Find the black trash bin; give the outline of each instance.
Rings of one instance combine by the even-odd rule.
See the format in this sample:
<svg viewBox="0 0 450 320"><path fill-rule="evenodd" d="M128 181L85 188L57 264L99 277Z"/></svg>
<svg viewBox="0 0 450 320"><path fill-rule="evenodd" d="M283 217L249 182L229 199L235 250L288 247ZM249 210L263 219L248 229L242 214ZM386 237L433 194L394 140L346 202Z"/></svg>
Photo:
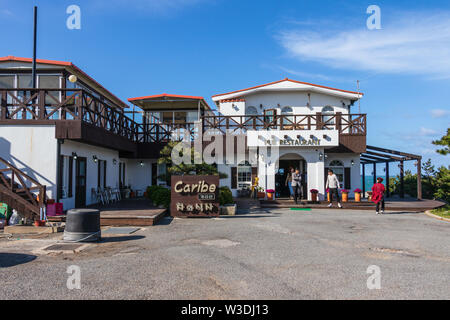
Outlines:
<svg viewBox="0 0 450 320"><path fill-rule="evenodd" d="M95 242L101 240L100 217L100 211L95 209L71 209L73 210L68 210L66 218L66 224L64 234L64 241L77 242Z"/></svg>

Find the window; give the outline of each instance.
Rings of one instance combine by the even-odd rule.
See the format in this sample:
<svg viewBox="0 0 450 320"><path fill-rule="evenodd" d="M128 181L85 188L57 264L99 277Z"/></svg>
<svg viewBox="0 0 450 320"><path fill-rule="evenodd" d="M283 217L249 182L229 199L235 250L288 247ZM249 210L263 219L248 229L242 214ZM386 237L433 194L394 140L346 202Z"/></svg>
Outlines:
<svg viewBox="0 0 450 320"><path fill-rule="evenodd" d="M252 180L252 169L250 163L246 161L238 165L237 171L237 175L238 189L251 188Z"/></svg>
<svg viewBox="0 0 450 320"><path fill-rule="evenodd" d="M247 107L247 111L246 114L249 115L257 115L258 113L256 107L252 106L248 106L250 107Z"/></svg>
<svg viewBox="0 0 450 320"><path fill-rule="evenodd" d="M123 188L125 186L126 164L122 162L120 162L119 165L119 184L120 188Z"/></svg>
<svg viewBox="0 0 450 320"><path fill-rule="evenodd" d="M107 162L104 160L98 160L98 188L104 189L106 186L106 172Z"/></svg>
<svg viewBox="0 0 450 320"><path fill-rule="evenodd" d="M342 161L338 160L332 160L329 165L330 169L332 169L334 173L337 177L340 183L341 187L345 185L344 172L344 165Z"/></svg>
<svg viewBox="0 0 450 320"><path fill-rule="evenodd" d="M39 84L38 86L39 88L52 89L59 89L60 87L60 76L56 75L39 75L38 80ZM49 94L51 96L46 96L46 104L57 104L60 99L60 91L50 91Z"/></svg>
<svg viewBox="0 0 450 320"><path fill-rule="evenodd" d="M287 107L283 107L281 113L283 117L283 126L292 126L294 121L293 112L293 108L289 106L285 106Z"/></svg>
<svg viewBox="0 0 450 320"><path fill-rule="evenodd" d="M330 106L326 106L322 108L322 121L324 125L324 129L334 129L335 122L334 113L334 108Z"/></svg>
<svg viewBox="0 0 450 320"><path fill-rule="evenodd" d="M15 76L13 75L0 75L0 88L15 88Z"/></svg>
<svg viewBox="0 0 450 320"><path fill-rule="evenodd" d="M72 192L73 170L73 158L68 156L65 156L61 155L60 158L60 185L59 190L60 198L63 199L70 198L73 196Z"/></svg>

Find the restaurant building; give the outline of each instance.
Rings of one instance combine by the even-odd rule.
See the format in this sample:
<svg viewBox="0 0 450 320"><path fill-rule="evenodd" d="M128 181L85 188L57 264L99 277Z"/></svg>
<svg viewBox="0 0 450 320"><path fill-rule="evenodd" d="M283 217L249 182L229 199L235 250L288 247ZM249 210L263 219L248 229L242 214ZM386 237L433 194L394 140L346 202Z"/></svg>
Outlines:
<svg viewBox="0 0 450 320"><path fill-rule="evenodd" d="M241 189L250 188L258 176L262 189L275 189L277 198L288 197L288 191L285 182L287 172L290 167L299 169L304 179L304 195L310 198L310 189L317 189L322 200L325 196L326 169L332 168L341 182L341 187L351 191L361 187L360 163L362 154L366 151L366 115L354 113L355 103L362 98L362 93L344 90L287 79L213 96L214 110L200 96L160 94L127 99L135 111L74 64L61 61L37 60L37 89L31 88L31 59L10 56L0 58L0 166L10 168L2 171L0 190L2 197L33 212L42 200L42 195L36 204L28 193L44 192L47 197L63 203L65 209L88 206L99 201L98 191L107 188L120 190L129 189L136 195L143 193L147 186L165 183L157 178L167 170L163 165L158 165L159 152L170 140L181 138L172 134L183 128L193 141L199 137L199 128L203 133L212 130L217 133L245 137L245 148L240 162L217 163L219 171L227 174L227 178L220 181L221 185L229 186L236 197ZM269 147L277 152L269 157L263 151ZM16 176L12 184L11 171Z"/></svg>

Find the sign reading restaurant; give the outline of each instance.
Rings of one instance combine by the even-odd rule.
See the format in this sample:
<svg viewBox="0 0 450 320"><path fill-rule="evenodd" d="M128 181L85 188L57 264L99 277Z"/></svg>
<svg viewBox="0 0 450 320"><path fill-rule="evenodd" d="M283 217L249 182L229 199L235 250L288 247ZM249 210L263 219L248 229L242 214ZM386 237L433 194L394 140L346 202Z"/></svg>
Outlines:
<svg viewBox="0 0 450 320"><path fill-rule="evenodd" d="M339 146L339 134L337 130L294 130L290 131L284 130L278 130L258 131L251 130L247 131L248 147L266 147L270 146L285 147L324 147Z"/></svg>
<svg viewBox="0 0 450 320"><path fill-rule="evenodd" d="M202 217L219 216L219 176L204 176L187 175L183 176L171 176L171 215L175 217Z"/></svg>

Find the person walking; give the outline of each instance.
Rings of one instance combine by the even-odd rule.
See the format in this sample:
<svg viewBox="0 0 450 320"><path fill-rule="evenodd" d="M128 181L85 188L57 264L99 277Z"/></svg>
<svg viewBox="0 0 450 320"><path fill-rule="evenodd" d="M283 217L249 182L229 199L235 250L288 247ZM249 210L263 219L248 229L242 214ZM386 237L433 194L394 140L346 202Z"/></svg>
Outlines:
<svg viewBox="0 0 450 320"><path fill-rule="evenodd" d="M300 195L300 200L302 197L301 192L302 194L301 185L301 175L298 168L297 170L296 168L295 172L292 173L292 185L294 192L294 200L296 205L298 202L298 198Z"/></svg>
<svg viewBox="0 0 450 320"><path fill-rule="evenodd" d="M285 183L286 186L288 186L290 194L290 199L293 199L294 197L294 191L292 185L292 175L294 172L294 170L291 166L289 169Z"/></svg>
<svg viewBox="0 0 450 320"><path fill-rule="evenodd" d="M377 204L376 205L376 214L380 214L380 204L381 206L381 214L384 214L385 206L384 194L385 192L385 186L381 183L383 182L383 178L377 178L377 182L373 185L372 190L372 201Z"/></svg>
<svg viewBox="0 0 450 320"><path fill-rule="evenodd" d="M329 189L330 197L330 203L327 207L332 207L333 200L333 196L336 196L339 208L342 208L341 201L339 195L339 191L340 185L339 181L337 177L334 173L332 169L328 170L328 175L326 183L326 189Z"/></svg>

